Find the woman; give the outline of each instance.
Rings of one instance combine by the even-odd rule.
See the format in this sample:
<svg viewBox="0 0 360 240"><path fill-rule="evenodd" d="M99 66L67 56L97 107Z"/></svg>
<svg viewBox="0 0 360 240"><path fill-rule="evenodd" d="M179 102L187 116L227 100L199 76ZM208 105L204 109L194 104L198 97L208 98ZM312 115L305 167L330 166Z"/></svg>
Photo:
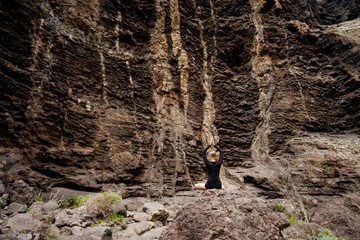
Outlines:
<svg viewBox="0 0 360 240"><path fill-rule="evenodd" d="M204 161L205 162L208 174L208 179L206 183L207 184L201 183L199 183L195 185L195 189L200 190L213 189L211 188L220 189L224 189L224 188L219 177L221 165L223 160L223 152L219 147L215 145L215 148L220 151L220 156L218 162L217 159L217 155L215 151L211 151L209 155L210 155L210 160L207 159L206 153L210 146L209 144L202 152L202 156ZM211 140L211 145L214 146L213 140L212 142Z"/></svg>

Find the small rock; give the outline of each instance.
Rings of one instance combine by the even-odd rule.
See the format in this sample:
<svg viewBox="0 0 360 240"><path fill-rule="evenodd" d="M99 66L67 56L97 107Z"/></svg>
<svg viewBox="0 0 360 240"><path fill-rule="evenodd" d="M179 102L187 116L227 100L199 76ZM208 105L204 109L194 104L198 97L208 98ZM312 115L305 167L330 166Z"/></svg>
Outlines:
<svg viewBox="0 0 360 240"><path fill-rule="evenodd" d="M79 218L83 221L85 222L86 221L92 220L94 218L92 214L86 213L82 213L84 214L80 214Z"/></svg>
<svg viewBox="0 0 360 240"><path fill-rule="evenodd" d="M91 222L82 222L81 225L81 227L85 228L91 226Z"/></svg>
<svg viewBox="0 0 360 240"><path fill-rule="evenodd" d="M35 231L41 228L41 222L33 217L32 215L28 214L20 213L22 214L18 214L13 217L9 219L7 226L8 226L15 232L19 232L22 230L28 230Z"/></svg>
<svg viewBox="0 0 360 240"><path fill-rule="evenodd" d="M57 202L53 201L50 201L46 203L43 205L43 209L46 213L47 212L53 211L59 209L59 206Z"/></svg>
<svg viewBox="0 0 360 240"><path fill-rule="evenodd" d="M154 240L159 239L161 234L162 234L163 230L167 227L162 227L160 228L156 228L149 231L145 233L141 236L141 239L146 240Z"/></svg>
<svg viewBox="0 0 360 240"><path fill-rule="evenodd" d="M136 213L137 212L131 211L127 211L127 217L133 217Z"/></svg>
<svg viewBox="0 0 360 240"><path fill-rule="evenodd" d="M164 206L158 203L145 203L142 208L144 212L145 212L151 215L152 219L150 220L155 221L159 221L163 223L164 225L166 222L166 221L170 214L166 211Z"/></svg>
<svg viewBox="0 0 360 240"><path fill-rule="evenodd" d="M63 227L60 231L61 235L67 236L71 236L72 235L72 231L71 228L66 226L67 227Z"/></svg>
<svg viewBox="0 0 360 240"><path fill-rule="evenodd" d="M33 235L29 233L25 234L20 234L16 237L18 237L18 239L25 240L32 240L33 239Z"/></svg>
<svg viewBox="0 0 360 240"><path fill-rule="evenodd" d="M144 202L140 200L137 198L125 198L127 199L123 199L123 203L124 203L127 210L130 211L136 211L141 210L142 207Z"/></svg>
<svg viewBox="0 0 360 240"><path fill-rule="evenodd" d="M38 201L36 202L34 202L29 208L29 214L30 214L36 219L41 220L43 217L43 204L45 203Z"/></svg>
<svg viewBox="0 0 360 240"><path fill-rule="evenodd" d="M62 227L66 225L66 222L63 220L58 220L55 222L55 226L60 227Z"/></svg>
<svg viewBox="0 0 360 240"><path fill-rule="evenodd" d="M127 211L125 206L124 203L120 203L116 202L111 205L111 208L110 212L115 212L119 214L124 216L125 218L127 215Z"/></svg>
<svg viewBox="0 0 360 240"><path fill-rule="evenodd" d="M148 214L143 212L137 212L133 217L133 218L136 222L140 222L149 221L153 218Z"/></svg>
<svg viewBox="0 0 360 240"><path fill-rule="evenodd" d="M81 235L83 231L83 228L78 226L75 226L71 227L72 234L75 235Z"/></svg>
<svg viewBox="0 0 360 240"><path fill-rule="evenodd" d="M134 232L139 235L141 235L146 232L150 230L150 227L148 223L146 222L138 222L140 223L136 223L136 225L134 227Z"/></svg>
<svg viewBox="0 0 360 240"><path fill-rule="evenodd" d="M14 213L25 213L27 209L27 206L23 204L19 204L19 203L14 202L10 204L7 209L8 211L12 211Z"/></svg>
<svg viewBox="0 0 360 240"><path fill-rule="evenodd" d="M81 240L112 240L112 232L110 228L106 227L91 227L93 228L88 228L83 231L81 236L80 239Z"/></svg>

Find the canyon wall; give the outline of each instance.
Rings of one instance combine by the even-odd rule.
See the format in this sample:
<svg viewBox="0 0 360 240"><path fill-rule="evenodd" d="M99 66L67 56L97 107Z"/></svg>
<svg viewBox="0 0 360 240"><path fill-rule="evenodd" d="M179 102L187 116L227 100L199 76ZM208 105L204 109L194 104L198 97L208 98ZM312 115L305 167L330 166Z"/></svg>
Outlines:
<svg viewBox="0 0 360 240"><path fill-rule="evenodd" d="M26 187L27 192L47 191L55 187L94 191L118 188L127 196L153 196L172 195L179 191L193 189L193 184L207 178L200 154L210 136L214 137L225 153L224 165L229 169L250 168L258 166L279 167L277 159L301 162L308 157L294 154L300 140L308 143L308 136L338 136L358 142L360 129L360 60L359 33L352 37L332 31L331 25L358 19L360 15L359 1L322 1L242 0L238 1L192 0L128 0L61 0L16 1L4 0L0 2L1 18L0 164L1 170L0 178L7 192ZM351 154L354 173L346 180L351 186L347 191L358 191L360 182L359 147L355 146ZM18 191L11 198L20 198L27 195ZM280 170L289 168L280 164ZM333 159L335 166L339 159Z"/></svg>

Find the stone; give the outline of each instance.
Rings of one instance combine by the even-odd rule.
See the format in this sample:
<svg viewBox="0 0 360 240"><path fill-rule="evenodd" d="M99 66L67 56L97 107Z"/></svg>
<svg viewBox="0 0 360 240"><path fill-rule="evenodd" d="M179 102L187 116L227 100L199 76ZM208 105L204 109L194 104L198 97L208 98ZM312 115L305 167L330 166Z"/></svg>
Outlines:
<svg viewBox="0 0 360 240"><path fill-rule="evenodd" d="M9 226L13 232L18 233L22 230L36 231L40 229L41 225L41 222L33 217L31 214L26 213L22 213L14 216L8 220L7 226Z"/></svg>
<svg viewBox="0 0 360 240"><path fill-rule="evenodd" d="M148 214L143 212L137 212L133 217L133 219L137 222L150 221L152 218L153 217Z"/></svg>
<svg viewBox="0 0 360 240"><path fill-rule="evenodd" d="M106 227L92 227L90 228L86 228L86 229L82 231L82 236L81 234L80 240L112 240L112 232L110 228Z"/></svg>
<svg viewBox="0 0 360 240"><path fill-rule="evenodd" d="M76 226L72 226L71 229L72 234L75 235L81 235L84 230L82 227Z"/></svg>
<svg viewBox="0 0 360 240"><path fill-rule="evenodd" d="M110 212L115 212L125 217L127 217L127 211L125 206L124 203L120 202L122 203L115 202L111 205Z"/></svg>
<svg viewBox="0 0 360 240"><path fill-rule="evenodd" d="M17 202L25 204L29 204L34 201L33 200L35 194L34 193L34 189L28 185L25 181L21 180L17 180L12 184L11 188L9 196L10 196L10 201L13 202Z"/></svg>
<svg viewBox="0 0 360 240"><path fill-rule="evenodd" d="M165 224L167 219L170 215L164 207L164 206L159 203L155 202L150 202L152 203L145 203L142 208L144 212L149 213L147 214L151 215L151 220L155 222L155 221L159 221Z"/></svg>
<svg viewBox="0 0 360 240"><path fill-rule="evenodd" d="M24 240L33 240L33 235L30 233L26 233L28 234L19 234L18 237L19 239Z"/></svg>
<svg viewBox="0 0 360 240"><path fill-rule="evenodd" d="M150 227L148 223L146 222L138 222L140 223L136 223L134 226L134 232L139 235L141 235L146 232L150 230Z"/></svg>
<svg viewBox="0 0 360 240"><path fill-rule="evenodd" d="M159 239L162 233L166 228L167 227L162 227L158 228L152 229L149 231L144 233L141 237L141 239L146 240L155 240Z"/></svg>
<svg viewBox="0 0 360 240"><path fill-rule="evenodd" d="M18 204L20 203L12 202L14 203L10 203L7 209L8 211L12 211L14 213L25 213L27 210L27 206L23 204Z"/></svg>
<svg viewBox="0 0 360 240"><path fill-rule="evenodd" d="M85 221L89 221L93 219L94 218L92 214L88 213L82 213L84 214L80 214L79 217L81 220L85 222Z"/></svg>
<svg viewBox="0 0 360 240"><path fill-rule="evenodd" d="M127 210L130 211L135 211L133 212L140 211L141 211L141 209L144 203L144 200L137 198L126 198L124 199L123 200L123 201Z"/></svg>
<svg viewBox="0 0 360 240"><path fill-rule="evenodd" d="M55 201L50 201L45 203L44 202L43 209L46 212L56 211L55 210L59 209L59 206L57 202Z"/></svg>
<svg viewBox="0 0 360 240"><path fill-rule="evenodd" d="M206 190L199 199L183 207L176 215L173 222L162 232L160 239L165 240L175 239L182 240L188 239L201 240L213 239L220 236L224 239L282 239L281 231L290 225L285 215L282 213L275 212L265 204L263 200L246 191L234 190L231 189L227 190Z"/></svg>
<svg viewBox="0 0 360 240"><path fill-rule="evenodd" d="M44 203L41 201L37 201L35 202L29 207L29 211L28 213L32 215L35 218L39 220L42 220L43 216L43 207Z"/></svg>

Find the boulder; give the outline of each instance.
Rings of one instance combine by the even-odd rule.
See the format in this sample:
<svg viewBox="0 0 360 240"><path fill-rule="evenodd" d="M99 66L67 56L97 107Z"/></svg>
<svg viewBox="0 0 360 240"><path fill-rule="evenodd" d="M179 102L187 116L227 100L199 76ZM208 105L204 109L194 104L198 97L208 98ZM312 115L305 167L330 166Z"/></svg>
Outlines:
<svg viewBox="0 0 360 240"><path fill-rule="evenodd" d="M43 217L43 207L44 203L41 201L36 201L38 202L34 202L29 208L29 214L30 214L35 218L39 220L41 220Z"/></svg>
<svg viewBox="0 0 360 240"><path fill-rule="evenodd" d="M12 212L15 213L25 213L27 209L27 206L23 204L19 204L19 203L14 202L12 203L8 206L7 210Z"/></svg>
<svg viewBox="0 0 360 240"><path fill-rule="evenodd" d="M110 212L115 212L119 214L124 216L125 218L127 215L127 211L125 206L124 203L121 203L115 202L111 205Z"/></svg>
<svg viewBox="0 0 360 240"><path fill-rule="evenodd" d="M210 190L204 191L201 197L197 200L181 208L176 215L173 222L163 231L160 239L165 240L169 240L173 239L182 240L188 239L199 240L216 239L220 237L223 239L237 239L241 240L260 239L284 239L281 235L281 231L290 225L284 213L275 212L263 202L263 200L245 191L228 189L230 190Z"/></svg>
<svg viewBox="0 0 360 240"><path fill-rule="evenodd" d="M134 226L134 232L139 235L141 235L146 232L150 230L150 225L148 223L144 222L138 222L140 223L135 223Z"/></svg>
<svg viewBox="0 0 360 240"><path fill-rule="evenodd" d="M158 228L152 229L150 231L146 232L142 235L141 234L141 239L144 240L154 240L159 239L159 238L166 227L162 227Z"/></svg>
<svg viewBox="0 0 360 240"><path fill-rule="evenodd" d="M22 231L22 230L35 231L39 230L41 227L41 222L33 217L31 214L23 213L19 214L18 214L13 217L9 219L7 226L15 233L18 233Z"/></svg>
<svg viewBox="0 0 360 240"><path fill-rule="evenodd" d="M133 217L133 218L136 222L140 222L149 221L153 218L148 214L143 212L137 212Z"/></svg>
<svg viewBox="0 0 360 240"><path fill-rule="evenodd" d="M56 211L55 210L59 209L59 204L55 201L51 201L44 203L43 208L43 210L46 212Z"/></svg>
<svg viewBox="0 0 360 240"><path fill-rule="evenodd" d="M78 239L83 240L112 240L112 232L110 228L106 227L92 227L84 230L83 231L81 237Z"/></svg>
<svg viewBox="0 0 360 240"><path fill-rule="evenodd" d="M165 224L170 214L168 212L163 205L160 204L155 202L151 202L149 203L145 203L142 208L142 210L150 215L151 215L151 220L155 222L155 221L159 221Z"/></svg>
<svg viewBox="0 0 360 240"><path fill-rule="evenodd" d="M130 211L137 211L141 210L142 207L144 203L144 200L137 198L125 198L127 199L123 199L123 203L124 203L127 210Z"/></svg>
<svg viewBox="0 0 360 240"><path fill-rule="evenodd" d="M29 203L33 202L34 194L34 189L27 184L27 183L22 180L16 180L13 184L10 191L10 201L13 202L18 202L26 204L31 204Z"/></svg>

